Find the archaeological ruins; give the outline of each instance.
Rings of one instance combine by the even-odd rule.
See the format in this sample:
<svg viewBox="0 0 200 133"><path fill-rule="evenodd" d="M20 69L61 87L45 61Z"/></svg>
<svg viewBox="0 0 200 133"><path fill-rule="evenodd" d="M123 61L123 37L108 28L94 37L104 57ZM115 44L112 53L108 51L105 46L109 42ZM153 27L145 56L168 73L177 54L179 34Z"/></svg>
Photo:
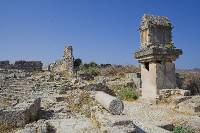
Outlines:
<svg viewBox="0 0 200 133"><path fill-rule="evenodd" d="M57 61L54 63L49 65L49 69L50 71L61 72L65 71L71 73L69 74L73 74L74 70L74 63L73 50L72 46L66 46L64 49L64 55L62 59Z"/></svg>
<svg viewBox="0 0 200 133"><path fill-rule="evenodd" d="M172 62L174 61L182 54L182 50L180 49L176 49L172 41L172 25L168 18L167 17L148 15L145 14L142 18L139 30L140 30L141 46L139 50L135 53L135 57L139 62L141 65L142 90L142 97L145 98L150 98L154 99L158 97L159 93L160 90L165 89L174 89L177 87L176 83L175 64Z"/></svg>
<svg viewBox="0 0 200 133"><path fill-rule="evenodd" d="M68 46L64 47L64 54L62 58L49 65L48 69L42 69L43 65L41 61L17 61L13 64L8 61L0 61L0 133L99 133L172 133L178 126L178 129L188 127L195 131L190 133L196 133L200 132L200 97L198 93L193 95L191 92L192 88L198 89L199 81L195 77L200 78L200 73L192 73L194 80L188 77L188 72L176 72L174 61L182 54L182 50L176 48L172 41L172 25L170 21L167 17L150 15L145 14L142 18L139 30L140 30L141 47L135 52L134 56L140 64L140 68L133 65L124 65L98 64L94 62L86 63L80 59L80 65L75 65L72 46Z"/></svg>

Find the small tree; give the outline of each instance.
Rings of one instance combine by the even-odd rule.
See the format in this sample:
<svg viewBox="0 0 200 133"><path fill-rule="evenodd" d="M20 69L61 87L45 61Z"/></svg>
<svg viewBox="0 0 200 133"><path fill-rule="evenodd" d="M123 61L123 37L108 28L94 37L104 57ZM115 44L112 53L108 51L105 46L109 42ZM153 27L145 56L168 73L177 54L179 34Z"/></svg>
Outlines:
<svg viewBox="0 0 200 133"><path fill-rule="evenodd" d="M76 74L77 72L77 70L78 72L82 63L82 60L80 58L76 58L78 59L75 59L74 63L74 67Z"/></svg>

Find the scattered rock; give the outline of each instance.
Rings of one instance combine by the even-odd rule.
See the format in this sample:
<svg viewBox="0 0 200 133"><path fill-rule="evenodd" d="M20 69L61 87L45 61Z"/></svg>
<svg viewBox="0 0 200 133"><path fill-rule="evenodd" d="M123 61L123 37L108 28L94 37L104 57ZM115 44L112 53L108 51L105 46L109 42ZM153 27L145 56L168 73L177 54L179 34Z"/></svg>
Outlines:
<svg viewBox="0 0 200 133"><path fill-rule="evenodd" d="M194 96L190 99L185 101L178 104L178 110L181 112L193 113L197 113L200 112L200 96Z"/></svg>

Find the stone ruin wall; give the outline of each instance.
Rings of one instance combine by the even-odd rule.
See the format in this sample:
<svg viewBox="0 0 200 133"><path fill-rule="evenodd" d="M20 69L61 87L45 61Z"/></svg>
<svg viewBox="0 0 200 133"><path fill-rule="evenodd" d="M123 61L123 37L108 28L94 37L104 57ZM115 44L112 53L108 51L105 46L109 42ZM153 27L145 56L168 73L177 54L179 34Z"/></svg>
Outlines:
<svg viewBox="0 0 200 133"><path fill-rule="evenodd" d="M43 66L42 62L40 61L24 61L20 60L22 61L17 61L13 64L9 64L11 63L8 61L0 61L0 69L16 69L30 71L41 71Z"/></svg>
<svg viewBox="0 0 200 133"><path fill-rule="evenodd" d="M64 50L64 55L62 59L57 61L54 63L50 64L48 69L50 70L48 71L61 72L65 71L71 74L73 74L74 70L74 63L73 50L72 46L67 46L69 47L65 47Z"/></svg>

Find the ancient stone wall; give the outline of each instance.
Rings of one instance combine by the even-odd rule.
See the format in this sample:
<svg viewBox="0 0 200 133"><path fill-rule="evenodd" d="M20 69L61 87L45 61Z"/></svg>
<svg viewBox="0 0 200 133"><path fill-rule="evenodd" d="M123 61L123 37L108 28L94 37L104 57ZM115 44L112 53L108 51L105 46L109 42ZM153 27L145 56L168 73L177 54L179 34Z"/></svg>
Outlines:
<svg viewBox="0 0 200 133"><path fill-rule="evenodd" d="M65 71L70 73L71 75L74 71L74 63L73 50L72 46L67 46L69 47L65 47L64 50L64 55L62 59L57 61L56 62L49 65L49 70L52 71L57 72L61 72Z"/></svg>
<svg viewBox="0 0 200 133"><path fill-rule="evenodd" d="M43 65L41 61L16 61L13 67L13 68L18 69L26 70L31 71L43 70L42 69L42 67Z"/></svg>
<svg viewBox="0 0 200 133"><path fill-rule="evenodd" d="M8 61L0 61L0 69L16 69L30 71L41 71L43 66L42 62L40 61L17 61L13 64L9 64L11 63Z"/></svg>

